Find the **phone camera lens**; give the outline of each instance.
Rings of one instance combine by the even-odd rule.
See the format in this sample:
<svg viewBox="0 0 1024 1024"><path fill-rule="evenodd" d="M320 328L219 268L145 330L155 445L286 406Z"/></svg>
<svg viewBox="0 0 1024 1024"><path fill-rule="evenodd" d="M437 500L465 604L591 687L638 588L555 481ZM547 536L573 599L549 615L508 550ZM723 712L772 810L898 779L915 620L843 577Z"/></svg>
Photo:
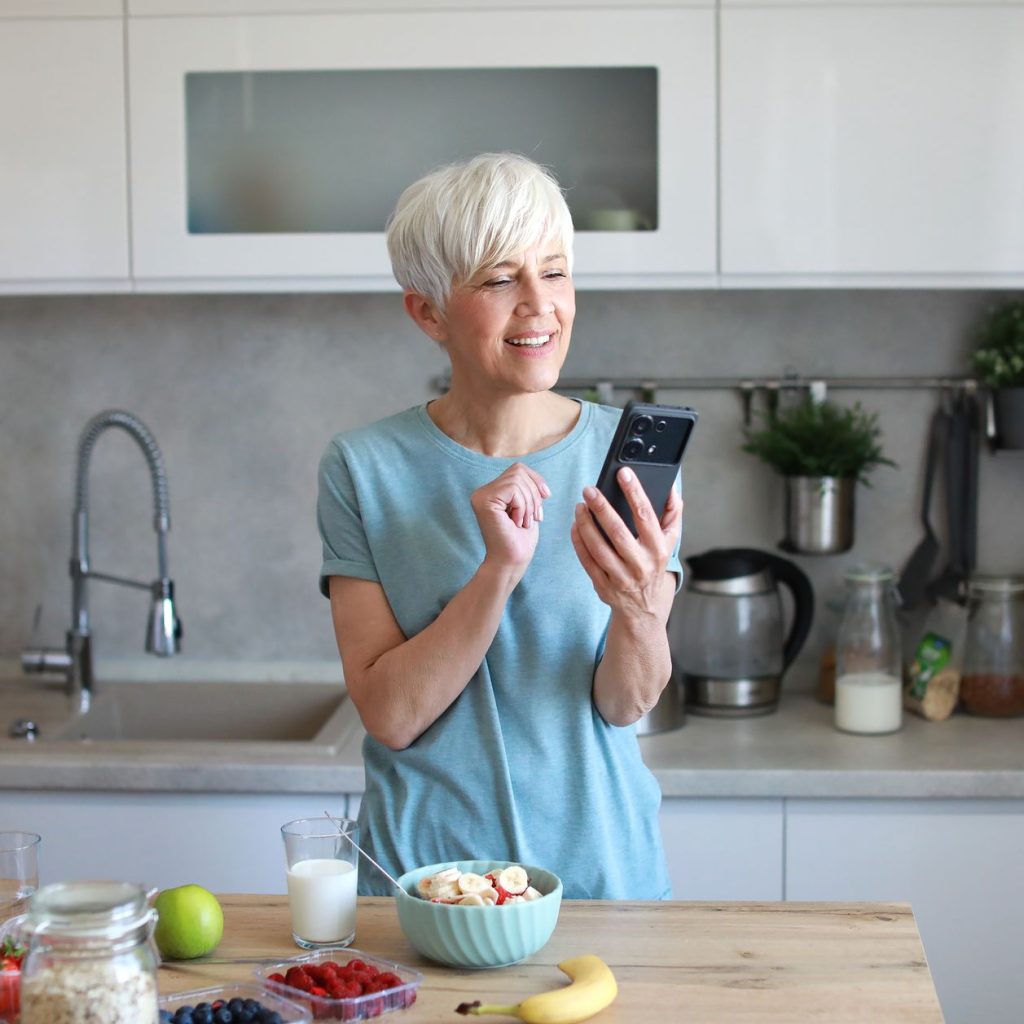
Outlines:
<svg viewBox="0 0 1024 1024"><path fill-rule="evenodd" d="M664 432L667 428L667 421L664 419L658 419L655 425L655 430L659 433Z"/></svg>
<svg viewBox="0 0 1024 1024"><path fill-rule="evenodd" d="M645 451L645 444L641 439L633 437L624 446L622 450L622 458L625 460L634 460L639 458Z"/></svg>
<svg viewBox="0 0 1024 1024"><path fill-rule="evenodd" d="M634 419L631 428L632 432L638 435L642 435L647 433L653 428L653 421L651 417L646 415L641 415Z"/></svg>

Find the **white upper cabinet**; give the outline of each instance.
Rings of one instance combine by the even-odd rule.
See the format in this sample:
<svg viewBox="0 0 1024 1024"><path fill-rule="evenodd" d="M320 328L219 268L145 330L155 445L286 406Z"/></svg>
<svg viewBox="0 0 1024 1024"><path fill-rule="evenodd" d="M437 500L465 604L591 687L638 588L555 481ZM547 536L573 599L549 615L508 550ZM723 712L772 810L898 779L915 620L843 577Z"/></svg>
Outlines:
<svg viewBox="0 0 1024 1024"><path fill-rule="evenodd" d="M865 277L891 284L912 279L955 283L1024 281L1024 6L967 4L963 6L729 7L721 11L721 268L726 282L746 275L780 283L842 281Z"/></svg>
<svg viewBox="0 0 1024 1024"><path fill-rule="evenodd" d="M126 287L129 274L123 44L122 20L13 20L0 22L0 130L3 136L0 172L0 290L101 290Z"/></svg>
<svg viewBox="0 0 1024 1024"><path fill-rule="evenodd" d="M566 10L230 17L132 18L128 27L134 274L142 289L279 287L369 289L394 287L383 238L384 222L404 186L435 166L488 150L524 151L552 168L567 191L577 229L576 276L580 285L660 284L713 281L716 268L714 9Z"/></svg>
<svg viewBox="0 0 1024 1024"><path fill-rule="evenodd" d="M303 13L320 13L362 11L407 11L444 10L449 12L470 9L483 10L497 6L493 0L302 0L301 4L293 0L127 0L127 13L133 16L253 14L293 14L299 7ZM644 7L714 6L707 0L645 0ZM517 0L516 8L544 8L552 6L551 0ZM558 6L564 8L593 7L594 0L559 0Z"/></svg>
<svg viewBox="0 0 1024 1024"><path fill-rule="evenodd" d="M108 17L121 17L124 13L122 0L0 0L0 18L11 16L16 17L91 17L95 16Z"/></svg>

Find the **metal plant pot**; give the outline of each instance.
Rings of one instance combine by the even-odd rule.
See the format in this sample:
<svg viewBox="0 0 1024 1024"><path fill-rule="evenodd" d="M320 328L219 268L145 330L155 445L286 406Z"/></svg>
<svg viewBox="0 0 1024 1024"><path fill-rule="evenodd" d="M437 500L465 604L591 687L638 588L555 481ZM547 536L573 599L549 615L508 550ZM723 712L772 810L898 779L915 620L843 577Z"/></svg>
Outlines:
<svg viewBox="0 0 1024 1024"><path fill-rule="evenodd" d="M996 439L999 447L1010 449L1024 449L1024 387L997 388L991 393L994 407Z"/></svg>
<svg viewBox="0 0 1024 1024"><path fill-rule="evenodd" d="M790 550L805 554L836 554L849 550L853 544L856 478L798 477L786 477L786 537L784 546Z"/></svg>

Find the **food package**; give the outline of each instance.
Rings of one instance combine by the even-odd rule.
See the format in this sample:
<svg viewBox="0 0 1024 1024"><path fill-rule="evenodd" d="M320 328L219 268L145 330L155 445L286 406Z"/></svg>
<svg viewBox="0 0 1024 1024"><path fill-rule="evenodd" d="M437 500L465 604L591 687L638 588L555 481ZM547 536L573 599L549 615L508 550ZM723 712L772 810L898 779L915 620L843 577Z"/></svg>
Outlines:
<svg viewBox="0 0 1024 1024"><path fill-rule="evenodd" d="M920 715L930 721L942 721L950 716L959 703L963 639L966 620L965 608L955 603L940 599L927 620L924 633L916 647L913 660L907 672L903 702L905 708Z"/></svg>

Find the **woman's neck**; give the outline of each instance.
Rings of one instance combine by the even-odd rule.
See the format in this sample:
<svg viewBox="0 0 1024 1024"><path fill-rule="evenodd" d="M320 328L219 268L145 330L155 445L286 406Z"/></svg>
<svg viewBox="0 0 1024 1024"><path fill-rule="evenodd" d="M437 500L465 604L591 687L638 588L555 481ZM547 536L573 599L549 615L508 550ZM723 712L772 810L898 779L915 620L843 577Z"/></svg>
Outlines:
<svg viewBox="0 0 1024 1024"><path fill-rule="evenodd" d="M464 447L492 457L519 457L547 448L567 435L574 428L580 413L580 404L550 391L501 397L461 394L453 391L428 404L427 411L434 424L445 434Z"/></svg>

